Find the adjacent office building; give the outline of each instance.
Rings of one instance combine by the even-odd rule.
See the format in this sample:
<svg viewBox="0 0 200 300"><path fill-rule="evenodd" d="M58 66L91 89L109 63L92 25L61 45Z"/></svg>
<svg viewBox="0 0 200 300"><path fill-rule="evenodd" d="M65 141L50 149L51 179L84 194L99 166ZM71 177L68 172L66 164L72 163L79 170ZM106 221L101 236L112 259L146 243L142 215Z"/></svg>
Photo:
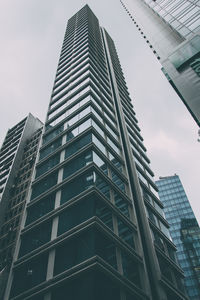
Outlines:
<svg viewBox="0 0 200 300"><path fill-rule="evenodd" d="M175 176L161 177L160 176L160 180L156 181L156 183L159 189L159 193L160 199L164 205L164 209L166 218L170 225L170 231L172 239L177 248L177 256L179 263L181 267L184 271L185 277L184 281L186 289L189 299L196 300L200 299L200 229L189 202L181 182L178 175L173 175Z"/></svg>
<svg viewBox="0 0 200 300"><path fill-rule="evenodd" d="M123 7L127 12L135 25L138 29L146 42L160 61L163 67L162 69L167 78L182 100L198 125L200 127L200 41L200 1L180 0L120 0Z"/></svg>
<svg viewBox="0 0 200 300"><path fill-rule="evenodd" d="M42 123L30 114L27 117L10 129L8 131L0 151L0 184L1 188L0 219L0 299L2 299L14 253L16 241L20 226L21 218L24 208L26 200L26 196L29 188L35 159L42 130Z"/></svg>
<svg viewBox="0 0 200 300"><path fill-rule="evenodd" d="M98 20L87 4L68 21L46 120L41 146L37 157L31 190L28 196L26 210L23 217L20 237L17 245L4 299L56 300L60 299L77 300L81 299L94 300L132 300L157 299L161 300L185 299L183 284L183 273L176 261L175 247L171 240L168 229L169 226L163 215L163 206L159 199L143 141L114 44L107 31L99 26Z"/></svg>

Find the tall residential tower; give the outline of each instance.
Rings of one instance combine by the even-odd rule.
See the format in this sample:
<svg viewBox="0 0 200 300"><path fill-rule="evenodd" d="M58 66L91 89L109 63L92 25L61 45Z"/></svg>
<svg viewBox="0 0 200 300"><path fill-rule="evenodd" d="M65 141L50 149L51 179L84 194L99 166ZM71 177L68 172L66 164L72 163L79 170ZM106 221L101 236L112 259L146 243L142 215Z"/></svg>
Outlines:
<svg viewBox="0 0 200 300"><path fill-rule="evenodd" d="M177 255L178 261L181 267L184 271L185 278L184 281L186 289L188 295L190 300L196 300L200 299L200 229L197 221L191 207L181 182L178 175L173 175L175 176L161 177L160 176L160 180L156 181L156 183L159 189L159 195L161 200L164 205L164 210L166 218L170 225L170 231L172 239L177 248Z"/></svg>
<svg viewBox="0 0 200 300"><path fill-rule="evenodd" d="M0 206L0 299L2 299L14 253L17 238L21 224L21 219L25 205L27 193L30 185L32 173L42 131L43 125L38 119L29 114L29 115L13 127L9 129L6 136L0 151L0 193L1 197Z"/></svg>
<svg viewBox="0 0 200 300"><path fill-rule="evenodd" d="M167 78L182 100L198 125L200 127L200 2L196 0L120 0L123 7L128 13L133 22L140 32L146 42L160 61L163 67L162 69Z"/></svg>
<svg viewBox="0 0 200 300"><path fill-rule="evenodd" d="M176 262L175 247L170 238L167 223L163 216L162 205L157 195L157 188L153 180L153 176L131 101L114 44L106 30L100 27L98 20L87 4L68 21L50 102L33 180L23 221L21 233L15 253L15 257L4 299L56 300L60 299L75 300L83 299L92 300L132 300L157 299L161 300L185 299L182 281L183 274Z"/></svg>

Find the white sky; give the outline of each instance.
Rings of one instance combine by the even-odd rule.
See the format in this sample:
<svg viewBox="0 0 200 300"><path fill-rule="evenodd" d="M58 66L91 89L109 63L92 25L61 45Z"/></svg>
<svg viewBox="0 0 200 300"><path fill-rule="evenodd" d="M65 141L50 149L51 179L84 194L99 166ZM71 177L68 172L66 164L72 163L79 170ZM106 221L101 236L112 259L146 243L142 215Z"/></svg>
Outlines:
<svg viewBox="0 0 200 300"><path fill-rule="evenodd" d="M0 18L1 22L0 31L1 44L0 53L0 81L1 99L0 122L0 146L8 128L12 127L30 112L44 122L50 97L67 20L84 5L88 3L98 18L101 25L105 27L115 42L120 60L137 115L144 139L144 143L148 150L147 154L151 160L151 166L157 180L159 176L179 175L197 218L200 222L199 197L199 187L200 145L197 141L197 126L187 110L162 74L161 67L130 19L122 8L119 0L99 1L92 0L84 1L78 0L74 1L66 0L21 0L17 1L9 0L1 0L0 7Z"/></svg>

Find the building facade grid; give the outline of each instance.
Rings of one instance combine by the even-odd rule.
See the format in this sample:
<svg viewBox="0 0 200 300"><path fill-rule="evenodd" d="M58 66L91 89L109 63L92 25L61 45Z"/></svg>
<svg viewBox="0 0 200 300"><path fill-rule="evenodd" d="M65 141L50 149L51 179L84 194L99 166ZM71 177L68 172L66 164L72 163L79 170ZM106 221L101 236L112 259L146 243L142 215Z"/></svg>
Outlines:
<svg viewBox="0 0 200 300"><path fill-rule="evenodd" d="M12 270L4 299L41 299L45 300L66 299L74 300L85 299L113 299L117 300L144 299L185 299L182 282L183 273L176 263L175 247L171 241L168 229L169 226L162 213L162 204L158 198L157 190L138 124L127 88L113 41L105 29L100 28L98 20L87 4L79 12L69 19L62 48L57 71L42 138L42 143L38 156L32 186L23 220L23 224Z"/></svg>
<svg viewBox="0 0 200 300"><path fill-rule="evenodd" d="M175 175L173 176L163 177L158 181L156 183L159 189L159 194L160 198L164 205L164 209L166 217L170 225L170 230L171 236L177 248L177 255L178 261L181 267L184 271L185 277L184 281L187 293L190 299L198 300L200 296L200 272L199 274L200 267L200 229L181 182L179 176Z"/></svg>

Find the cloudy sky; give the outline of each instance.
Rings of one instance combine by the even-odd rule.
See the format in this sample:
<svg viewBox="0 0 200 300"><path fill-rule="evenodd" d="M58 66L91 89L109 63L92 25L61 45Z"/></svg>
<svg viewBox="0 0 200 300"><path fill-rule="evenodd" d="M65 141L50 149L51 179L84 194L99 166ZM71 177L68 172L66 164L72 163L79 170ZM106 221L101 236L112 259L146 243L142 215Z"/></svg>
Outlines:
<svg viewBox="0 0 200 300"><path fill-rule="evenodd" d="M152 53L117 0L93 0L84 1L78 0L74 1L66 0L20 0L16 1L8 0L1 0L0 9L0 18L1 22L0 31L1 42L0 55L0 86L1 92L0 129L0 145L8 129L12 127L30 112L44 122L51 92L67 20L84 5L88 3L99 19L101 25L105 27L115 41L121 63L139 122L144 140L156 179L160 176L179 175L198 220L200 221L199 198L199 187L200 145L197 141L197 126L191 116L160 71L161 67Z"/></svg>

